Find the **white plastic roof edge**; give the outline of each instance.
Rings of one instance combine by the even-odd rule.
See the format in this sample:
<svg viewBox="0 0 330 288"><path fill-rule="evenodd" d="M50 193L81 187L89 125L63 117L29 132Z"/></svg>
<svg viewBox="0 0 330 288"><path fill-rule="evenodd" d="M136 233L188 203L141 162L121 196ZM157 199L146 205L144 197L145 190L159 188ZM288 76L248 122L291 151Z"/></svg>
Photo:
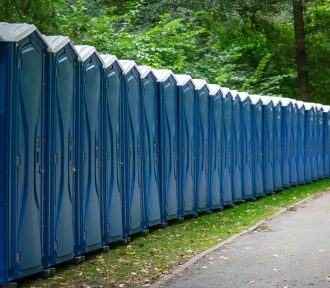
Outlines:
<svg viewBox="0 0 330 288"><path fill-rule="evenodd" d="M330 111L330 106L328 105L323 105L323 112L325 113L329 113Z"/></svg>
<svg viewBox="0 0 330 288"><path fill-rule="evenodd" d="M238 92L238 96L242 102L243 101L244 101L249 98L249 94L246 92Z"/></svg>
<svg viewBox="0 0 330 288"><path fill-rule="evenodd" d="M281 104L281 98L279 97L271 96L272 101L274 106L278 106L276 105Z"/></svg>
<svg viewBox="0 0 330 288"><path fill-rule="evenodd" d="M299 109L303 108L305 103L302 101L298 101L300 100L296 101L297 108Z"/></svg>
<svg viewBox="0 0 330 288"><path fill-rule="evenodd" d="M68 44L75 50L74 46L72 45L70 40L69 37L65 36L58 35L54 36L49 36L43 35L43 37L48 47L48 52L52 53L56 53ZM78 52L76 51L75 51L76 53Z"/></svg>
<svg viewBox="0 0 330 288"><path fill-rule="evenodd" d="M226 87L221 87L220 85L220 90L223 96L224 97L228 96L227 95L230 91L230 89Z"/></svg>
<svg viewBox="0 0 330 288"><path fill-rule="evenodd" d="M320 111L322 108L323 110L323 105L318 103L316 103L314 104L317 110Z"/></svg>
<svg viewBox="0 0 330 288"><path fill-rule="evenodd" d="M232 98L236 98L237 95L238 97L238 91L236 90L231 90L229 91L232 97Z"/></svg>
<svg viewBox="0 0 330 288"><path fill-rule="evenodd" d="M207 82L203 79L192 79L192 81L195 87L195 90L200 90L205 86L207 86Z"/></svg>
<svg viewBox="0 0 330 288"><path fill-rule="evenodd" d="M172 74L173 76L173 72L171 70L167 69L152 69L155 76L157 80L157 82L165 82Z"/></svg>
<svg viewBox="0 0 330 288"><path fill-rule="evenodd" d="M134 68L136 68L138 72L141 75L142 74L139 68L135 62L136 61L130 60L118 60L121 65L121 66L123 69L123 74L126 75Z"/></svg>
<svg viewBox="0 0 330 288"><path fill-rule="evenodd" d="M102 57L101 58L104 64L103 63L103 68L105 69L109 67L115 62L117 62L121 69L123 70L119 62L118 61L117 57L114 55L106 54L102 54L98 56Z"/></svg>
<svg viewBox="0 0 330 288"><path fill-rule="evenodd" d="M220 90L220 85L216 84L207 84L209 91L209 95L211 96L215 96Z"/></svg>
<svg viewBox="0 0 330 288"><path fill-rule="evenodd" d="M192 77L190 75L182 74L173 74L173 75L175 78L177 82L177 86L183 86L187 84L191 79L192 81Z"/></svg>
<svg viewBox="0 0 330 288"><path fill-rule="evenodd" d="M102 63L103 64L104 64L102 59L98 53L97 52L95 47L94 46L84 45L74 45L74 49L75 48L77 52L79 57L78 58L79 61L82 62L86 61L91 55L95 53Z"/></svg>
<svg viewBox="0 0 330 288"><path fill-rule="evenodd" d="M309 102L304 102L305 110L312 110L310 109L314 108L314 104Z"/></svg>
<svg viewBox="0 0 330 288"><path fill-rule="evenodd" d="M260 96L261 102L262 100L263 105L267 105L271 103L272 104L273 104L272 97L268 96Z"/></svg>
<svg viewBox="0 0 330 288"><path fill-rule="evenodd" d="M0 42L17 42L23 39L34 32L37 31L38 34L42 37L40 33L37 29L33 24L19 23L11 23L1 22L0 29Z"/></svg>
<svg viewBox="0 0 330 288"><path fill-rule="evenodd" d="M254 94L250 95L252 94L249 95L251 100L252 104L256 104L260 101L261 103L261 99L259 95Z"/></svg>
<svg viewBox="0 0 330 288"><path fill-rule="evenodd" d="M149 66L138 66L138 70L139 69L141 74L141 78L143 78L147 77L148 74L151 73L155 76L151 67Z"/></svg>
<svg viewBox="0 0 330 288"><path fill-rule="evenodd" d="M281 100L281 102L282 106L286 106L290 105L293 101L292 100L294 99L282 97Z"/></svg>

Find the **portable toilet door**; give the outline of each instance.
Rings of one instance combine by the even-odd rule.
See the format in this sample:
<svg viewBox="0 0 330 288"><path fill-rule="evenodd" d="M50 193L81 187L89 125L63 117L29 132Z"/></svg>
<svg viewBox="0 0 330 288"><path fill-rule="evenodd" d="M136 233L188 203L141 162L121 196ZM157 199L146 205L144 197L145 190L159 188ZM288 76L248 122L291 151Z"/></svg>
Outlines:
<svg viewBox="0 0 330 288"><path fill-rule="evenodd" d="M260 96L261 100L263 104L264 110L263 115L264 129L264 143L263 164L264 170L263 168L264 176L263 174L264 184L264 188L266 193L274 193L274 184L273 161L273 156L274 150L273 152L274 140L273 136L274 134L274 115L272 98L268 96Z"/></svg>
<svg viewBox="0 0 330 288"><path fill-rule="evenodd" d="M328 178L330 177L330 106L326 105L323 106L324 120L324 166L324 175L327 179Z"/></svg>
<svg viewBox="0 0 330 288"><path fill-rule="evenodd" d="M101 217L102 197L101 168L102 118L101 101L102 90L101 86L102 70L103 62L93 46L76 45L75 48L78 52L79 74L80 72L79 81L79 113L78 122L80 126L79 133L79 166L78 171L79 175L79 179L77 199L78 221L79 225L78 230L79 247L77 252L80 254L101 248L102 244L102 221Z"/></svg>
<svg viewBox="0 0 330 288"><path fill-rule="evenodd" d="M312 151L312 180L317 180L319 179L318 162L318 151L319 147L318 138L318 122L317 107L315 103L312 103L313 108L313 112L314 118L312 130L312 140L311 138L312 145L311 143Z"/></svg>
<svg viewBox="0 0 330 288"><path fill-rule="evenodd" d="M103 244L107 244L122 241L124 237L124 213L123 208L124 202L124 187L123 144L123 135L124 131L123 122L123 107L122 74L123 70L116 57L112 55L100 55L103 61L103 105L103 147L102 160L103 174L102 178L103 184L103 199L102 203L103 221L102 229L103 240Z"/></svg>
<svg viewBox="0 0 330 288"><path fill-rule="evenodd" d="M238 95L238 91L234 90L230 90L229 96L231 95L233 103L233 142L233 169L232 178L233 191L234 203L240 202L244 201L243 196L242 189L242 185L241 160L242 154L241 149L242 151L241 138L241 106L240 99Z"/></svg>
<svg viewBox="0 0 330 288"><path fill-rule="evenodd" d="M150 66L139 66L141 73L141 97L142 101L141 120L142 158L142 179L143 201L143 218L144 228L152 227L161 223L160 172L159 149L159 121L158 117L159 113L159 103L157 85L157 79Z"/></svg>
<svg viewBox="0 0 330 288"><path fill-rule="evenodd" d="M262 170L263 172L263 105L259 95L250 95L252 106L252 143L253 151L252 149L253 161L253 171L252 176L253 182L254 196L257 197L264 195L263 175Z"/></svg>
<svg viewBox="0 0 330 288"><path fill-rule="evenodd" d="M319 104L316 105L317 125L317 149L318 151L317 156L318 178L320 179L324 178L324 146L323 148L324 142L324 124L323 109L323 105Z"/></svg>
<svg viewBox="0 0 330 288"><path fill-rule="evenodd" d="M304 103L305 111L305 140L306 138L305 145L305 159L304 163L305 175L306 182L309 183L313 181L312 172L312 168L313 156L312 158L313 150L313 144L314 146L313 139L314 117L314 111L313 104L311 103Z"/></svg>
<svg viewBox="0 0 330 288"><path fill-rule="evenodd" d="M245 199L255 199L252 185L252 169L253 165L252 150L252 121L251 100L248 93L242 92L237 92L240 99L241 109L241 133L242 155L242 174L241 172L242 180L242 191Z"/></svg>
<svg viewBox="0 0 330 288"><path fill-rule="evenodd" d="M160 154L160 162L161 166L160 170L161 196L161 207L162 223L178 217L179 209L179 187L178 146L179 142L178 123L178 98L176 80L172 73L172 71L164 69L153 69L153 72L157 79L158 84L159 102L159 128L159 134L160 138L159 142Z"/></svg>
<svg viewBox="0 0 330 288"><path fill-rule="evenodd" d="M274 120L274 131L273 136L274 140L273 153L273 163L274 185L274 191L277 191L282 189L282 162L281 164L282 158L282 110L281 106L280 97L272 97L273 106Z"/></svg>
<svg viewBox="0 0 330 288"><path fill-rule="evenodd" d="M195 88L191 78L189 75L182 75L174 74L177 81L179 104L179 145L180 149L179 158L180 188L179 192L180 200L180 216L183 216L197 213L195 202L195 181L196 149L197 145L196 134L196 109Z"/></svg>
<svg viewBox="0 0 330 288"><path fill-rule="evenodd" d="M1 23L0 28L0 151L1 156L0 167L0 184L1 188L0 199L0 284L39 272L44 268L46 263L45 254L46 249L44 225L46 225L45 216L45 180L46 157L45 153L47 140L45 132L46 84L46 66L47 46L43 38L33 25L25 24L9 24Z"/></svg>
<svg viewBox="0 0 330 288"><path fill-rule="evenodd" d="M208 84L209 93L210 97L210 130L209 140L210 144L209 151L209 171L210 205L211 209L218 209L222 207L221 198L221 160L222 130L222 95L220 90L220 86L215 84Z"/></svg>
<svg viewBox="0 0 330 288"><path fill-rule="evenodd" d="M222 185L221 189L222 193L222 202L224 206L233 205L233 199L234 201L232 185L233 165L233 137L232 133L233 127L233 103L232 99L230 95L230 89L222 87L220 89L221 91L223 104L222 105L222 112L223 118L221 131L223 132L222 143L221 147L222 149L221 156L222 154Z"/></svg>
<svg viewBox="0 0 330 288"><path fill-rule="evenodd" d="M306 183L305 174L305 154L306 156L305 149L306 142L305 135L305 111L304 102L300 101L297 101L296 103L298 111L298 120L297 135L298 139L297 148L298 152L297 153L297 176L298 184L301 184Z"/></svg>
<svg viewBox="0 0 330 288"><path fill-rule="evenodd" d="M48 213L48 225L47 229L48 235L48 265L51 266L74 258L76 241L75 232L76 227L75 220L75 203L77 179L76 175L77 151L77 120L78 100L77 88L78 74L77 65L78 55L68 37L58 36L43 36L48 46L48 90L49 132L48 175L48 184L49 190L47 207Z"/></svg>
<svg viewBox="0 0 330 288"><path fill-rule="evenodd" d="M124 229L126 237L137 233L141 231L143 226L143 204L142 185L141 134L140 128L141 126L140 120L141 106L140 79L141 74L135 62L130 60L118 60L123 68L124 114L124 123L125 127L124 142L124 147L125 187L125 191L124 195L125 199L125 227Z"/></svg>
<svg viewBox="0 0 330 288"><path fill-rule="evenodd" d="M282 152L283 150L282 159L282 178L283 188L288 187L290 187L291 184L290 179L290 166L291 158L292 136L292 104L291 99L287 98L281 98L282 110L282 136L283 134L282 143Z"/></svg>
<svg viewBox="0 0 330 288"><path fill-rule="evenodd" d="M292 138L291 147L290 168L290 186L294 186L298 184L298 180L297 163L298 153L297 148L298 150L298 111L296 101L297 100L291 99L292 105L292 127L291 125L292 133L291 131Z"/></svg>
<svg viewBox="0 0 330 288"><path fill-rule="evenodd" d="M196 160L196 169L195 173L196 177L195 192L197 212L208 210L211 208L209 204L210 200L208 180L209 178L209 122L210 119L209 116L210 101L209 92L206 81L201 79L192 79L195 86L196 100L197 119L196 128L197 149Z"/></svg>

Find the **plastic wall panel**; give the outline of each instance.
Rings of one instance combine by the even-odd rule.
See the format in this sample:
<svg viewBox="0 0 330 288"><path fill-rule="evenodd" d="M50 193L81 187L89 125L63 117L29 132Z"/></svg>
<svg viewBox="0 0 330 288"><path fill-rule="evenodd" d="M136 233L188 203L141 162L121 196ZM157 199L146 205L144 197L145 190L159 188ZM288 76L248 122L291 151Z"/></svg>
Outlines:
<svg viewBox="0 0 330 288"><path fill-rule="evenodd" d="M274 107L274 151L273 155L274 155L273 161L274 183L274 189L275 191L283 189L282 188L282 112L281 105L279 104Z"/></svg>
<svg viewBox="0 0 330 288"><path fill-rule="evenodd" d="M283 106L282 109L283 120L282 123L283 140L282 145L283 150L282 167L282 175L283 187L288 187L291 185L290 178L290 164L291 160L292 138L292 106L291 104L288 106Z"/></svg>
<svg viewBox="0 0 330 288"><path fill-rule="evenodd" d="M305 169L304 165L306 160L305 154L306 156L306 144L307 140L305 137L305 117L306 119L305 111L304 107L302 107L298 109L298 125L297 129L298 137L298 155L297 162L298 184L301 184L306 182L305 175Z"/></svg>
<svg viewBox="0 0 330 288"><path fill-rule="evenodd" d="M293 185L297 185L298 181L297 165L298 153L298 111L296 105L292 105L292 123L291 130L292 128L291 137L291 147L290 168L290 185L295 186Z"/></svg>
<svg viewBox="0 0 330 288"><path fill-rule="evenodd" d="M263 172L264 186L266 193L272 193L274 190L274 175L273 171L274 141L273 134L274 136L274 116L273 105L274 104L270 103L264 106L264 114L263 112L264 118L264 150L263 157L264 155L263 162Z"/></svg>

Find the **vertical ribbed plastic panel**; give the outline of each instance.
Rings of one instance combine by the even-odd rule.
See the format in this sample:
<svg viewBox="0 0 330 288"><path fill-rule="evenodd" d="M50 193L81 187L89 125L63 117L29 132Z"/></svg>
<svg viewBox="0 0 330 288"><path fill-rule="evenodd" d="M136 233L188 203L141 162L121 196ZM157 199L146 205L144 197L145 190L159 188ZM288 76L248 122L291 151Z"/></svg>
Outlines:
<svg viewBox="0 0 330 288"><path fill-rule="evenodd" d="M103 69L103 123L103 154L102 158L103 164L103 191L104 195L102 203L103 205L103 243L111 243L119 241L124 238L124 216L123 205L124 181L123 177L124 173L123 158L123 135L124 131L123 122L123 102L122 79L122 69L116 57L111 55L100 55L104 62Z"/></svg>
<svg viewBox="0 0 330 288"><path fill-rule="evenodd" d="M261 96L261 100L263 103L263 128L264 149L263 158L263 170L264 188L266 193L272 193L274 190L274 183L273 162L273 156L274 150L273 152L274 140L273 136L274 134L274 119L273 102L271 97L267 96Z"/></svg>
<svg viewBox="0 0 330 288"><path fill-rule="evenodd" d="M312 162L311 160L312 166L312 180L317 180L319 179L318 164L318 151L319 147L318 138L318 121L317 108L315 103L313 103L313 118L312 137L311 142L312 142L311 146L312 150Z"/></svg>
<svg viewBox="0 0 330 288"><path fill-rule="evenodd" d="M298 117L298 122L297 133L298 141L297 146L298 150L297 167L297 172L298 184L302 184L306 182L305 173L306 150L305 125L305 110L304 103L300 101L297 101Z"/></svg>
<svg viewBox="0 0 330 288"><path fill-rule="evenodd" d="M222 136L222 170L222 188L221 186L222 194L222 202L224 206L233 204L233 191L232 186L233 164L233 108L232 97L230 96L229 89L225 88L221 88L221 92L223 96L222 101L223 101L222 110L223 119L222 128L223 135Z"/></svg>
<svg viewBox="0 0 330 288"><path fill-rule="evenodd" d="M281 98L282 108L282 152L283 150L282 159L282 174L283 188L288 187L290 187L291 184L290 179L291 156L292 142L292 104L291 99L287 98Z"/></svg>
<svg viewBox="0 0 330 288"><path fill-rule="evenodd" d="M313 134L314 112L313 105L310 103L306 103L304 104L305 108L305 154L304 169L306 182L312 182L312 166L313 140Z"/></svg>
<svg viewBox="0 0 330 288"><path fill-rule="evenodd" d="M239 92L238 95L240 97L241 105L241 130L242 158L241 156L242 162L242 190L244 199L249 199L254 198L252 183L252 171L253 167L252 146L252 119L251 100L248 94L243 92Z"/></svg>
<svg viewBox="0 0 330 288"><path fill-rule="evenodd" d="M243 201L242 180L242 153L241 132L242 128L241 127L241 104L240 99L236 90L230 90L230 94L232 98L233 104L233 139L233 169L232 178L234 203Z"/></svg>
<svg viewBox="0 0 330 288"><path fill-rule="evenodd" d="M46 263L45 253L46 237L44 229L45 221L45 181L44 172L47 164L45 158L46 144L45 117L46 93L45 85L46 77L46 59L47 47L43 39L34 26L26 24L2 24L0 28L0 142L1 149L0 180L0 197L0 284L39 272L45 267Z"/></svg>
<svg viewBox="0 0 330 288"><path fill-rule="evenodd" d="M76 119L78 104L77 84L78 78L77 62L78 56L70 42L69 38L60 36L49 36L44 38L48 46L48 90L49 100L48 104L49 118L49 137L48 164L49 166L48 181L49 192L47 210L48 208L48 224L47 228L48 232L48 265L51 266L74 258L76 240L75 237L75 220L76 174L77 130L77 123Z"/></svg>
<svg viewBox="0 0 330 288"><path fill-rule="evenodd" d="M125 217L124 237L135 234L142 230L143 213L142 212L143 199L142 190L141 143L141 133L140 129L141 125L140 120L141 107L140 78L141 74L134 61L126 60L118 60L122 66L124 75L123 78L124 104L124 135L123 139L124 143L124 154L125 180L124 207L126 219Z"/></svg>
<svg viewBox="0 0 330 288"><path fill-rule="evenodd" d="M297 185L298 181L297 165L298 153L298 112L296 102L297 101L292 99L292 116L291 137L292 140L291 145L290 169L290 185L292 186Z"/></svg>
<svg viewBox="0 0 330 288"><path fill-rule="evenodd" d="M141 100L142 104L141 115L141 128L142 150L142 170L143 179L142 183L143 195L143 228L151 227L161 223L160 172L159 149L159 102L157 84L157 79L151 68L147 66L139 66L141 73Z"/></svg>
<svg viewBox="0 0 330 288"><path fill-rule="evenodd" d="M196 100L196 116L197 120L196 127L197 149L196 160L196 171L195 173L196 177L195 192L197 212L211 209L210 208L209 179L209 120L210 102L209 89L207 88L207 84L205 80L197 79L192 79L195 86Z"/></svg>
<svg viewBox="0 0 330 288"><path fill-rule="evenodd" d="M209 156L209 169L210 205L211 209L217 209L222 207L221 198L221 174L221 160L222 130L222 95L220 90L220 86L213 84L209 84L210 98L210 134L209 139L210 143Z"/></svg>
<svg viewBox="0 0 330 288"><path fill-rule="evenodd" d="M195 196L195 181L196 149L197 145L196 132L196 105L195 88L190 76L186 75L175 75L178 87L179 107L179 147L180 151L179 156L179 163L180 171L179 169L180 188L179 192L180 200L180 216L196 213Z"/></svg>
<svg viewBox="0 0 330 288"><path fill-rule="evenodd" d="M160 115L159 113L160 121L160 138L159 143L160 141L161 185L161 203L162 221L167 221L178 217L179 209L179 188L178 145L179 141L178 116L178 98L176 80L170 70L159 70L153 69L154 72L157 78L158 84L159 101Z"/></svg>
<svg viewBox="0 0 330 288"><path fill-rule="evenodd" d="M320 179L324 178L324 122L323 111L323 107L321 104L317 104L316 108L317 122L317 158L318 178Z"/></svg>
<svg viewBox="0 0 330 288"><path fill-rule="evenodd" d="M102 197L101 167L102 119L101 99L102 95L101 82L103 62L93 47L89 46L75 46L79 56L79 60L78 64L79 68L79 115L78 120L79 126L79 167L78 165L79 180L77 198L77 219L79 223L77 227L78 247L77 253L83 253L99 249L102 245L102 221L101 217Z"/></svg>
<svg viewBox="0 0 330 288"><path fill-rule="evenodd" d="M282 134L282 111L280 99L282 99L278 97L272 97L272 101L274 106L273 110L274 116L274 132L273 136L274 140L273 155L273 163L274 183L274 190L277 191L282 189Z"/></svg>
<svg viewBox="0 0 330 288"><path fill-rule="evenodd" d="M324 171L325 177L329 178L330 176L330 106L323 106L324 120Z"/></svg>
<svg viewBox="0 0 330 288"><path fill-rule="evenodd" d="M263 109L263 105L261 101L260 96L256 95L250 95L252 103L252 136L253 158L253 182L254 196L256 197L264 195L263 176L262 170L263 168Z"/></svg>

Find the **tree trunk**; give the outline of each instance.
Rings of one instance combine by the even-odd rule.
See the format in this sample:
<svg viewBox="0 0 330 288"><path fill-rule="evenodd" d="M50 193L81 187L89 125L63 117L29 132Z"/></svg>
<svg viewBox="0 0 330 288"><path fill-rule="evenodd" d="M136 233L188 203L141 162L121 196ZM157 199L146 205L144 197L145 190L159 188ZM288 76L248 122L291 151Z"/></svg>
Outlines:
<svg viewBox="0 0 330 288"><path fill-rule="evenodd" d="M298 96L301 100L305 101L309 101L309 96L308 92L309 88L308 79L308 74L307 59L305 43L304 19L303 16L303 0L293 0L294 27L295 31L296 53L297 76L298 92Z"/></svg>

